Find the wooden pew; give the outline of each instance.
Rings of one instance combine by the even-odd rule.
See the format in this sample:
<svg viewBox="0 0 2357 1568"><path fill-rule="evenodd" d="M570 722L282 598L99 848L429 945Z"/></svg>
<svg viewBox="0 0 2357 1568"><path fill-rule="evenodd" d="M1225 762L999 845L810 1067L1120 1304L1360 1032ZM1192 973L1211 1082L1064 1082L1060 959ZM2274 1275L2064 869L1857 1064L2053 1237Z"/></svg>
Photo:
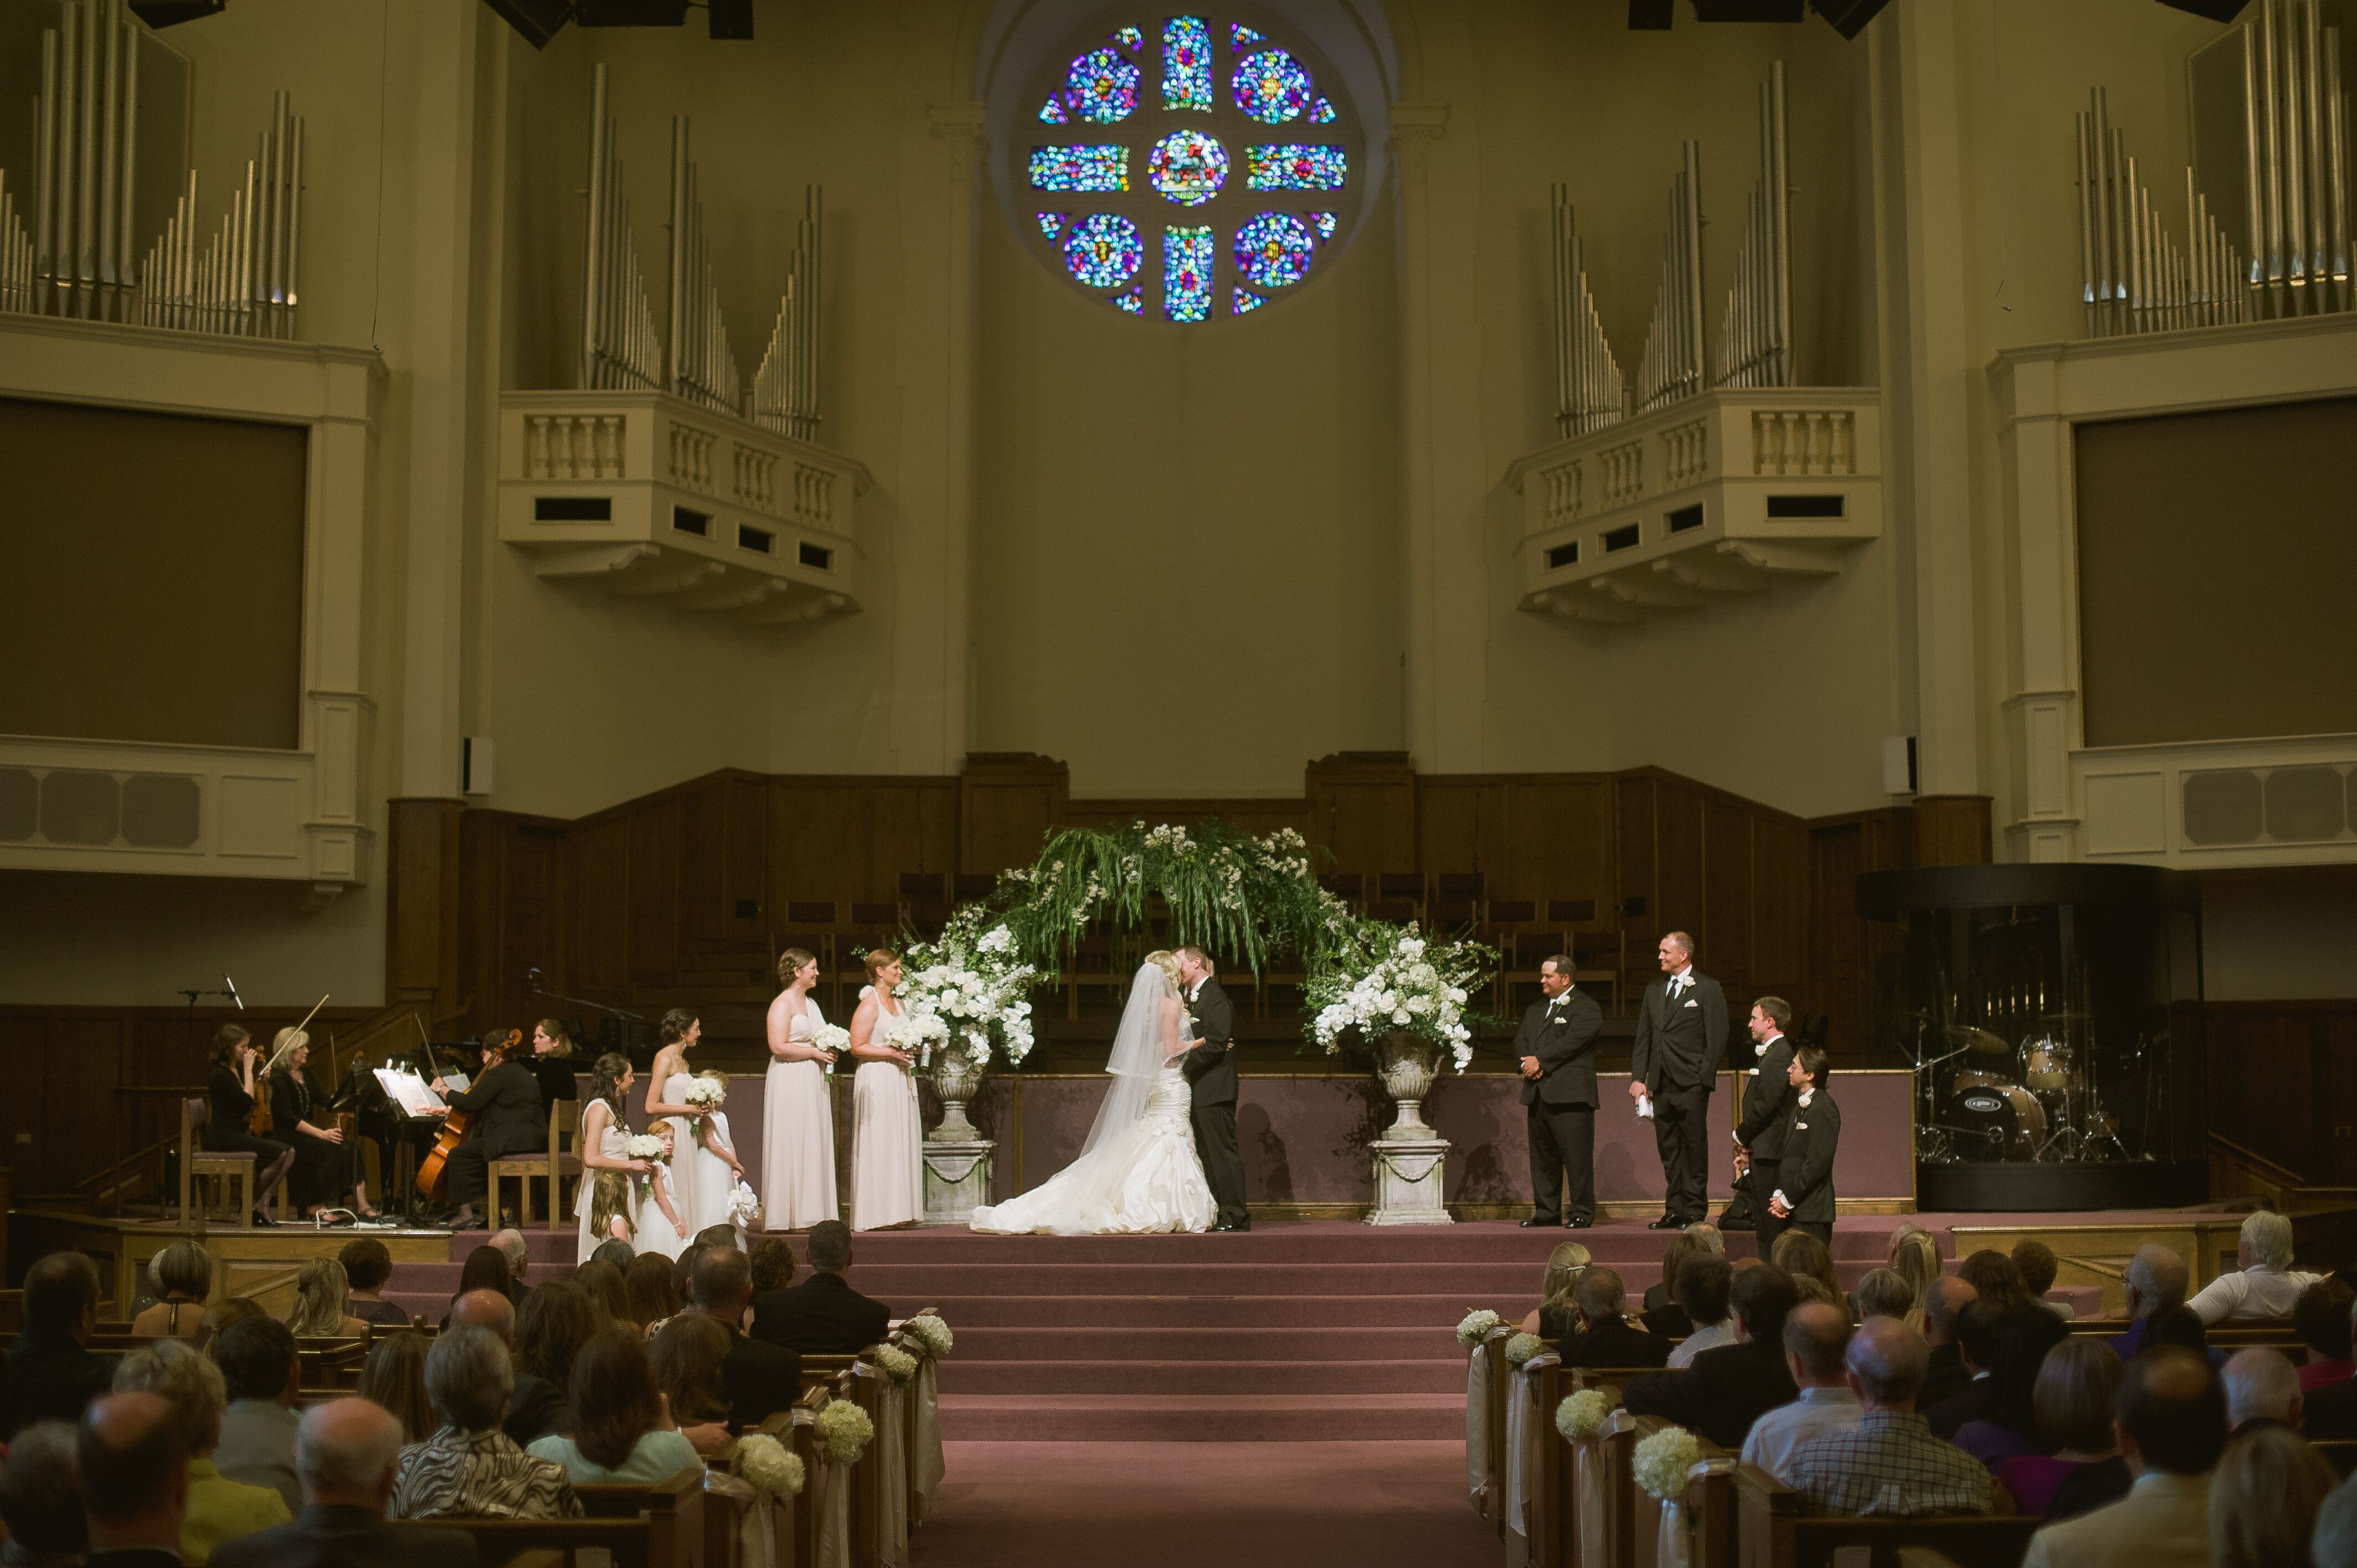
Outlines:
<svg viewBox="0 0 2357 1568"><path fill-rule="evenodd" d="M1961 1568L1954 1561L1940 1551L1927 1546L1901 1547L1898 1553L1899 1568Z"/></svg>
<svg viewBox="0 0 2357 1568"><path fill-rule="evenodd" d="M1506 1370L1502 1346L1514 1330L1502 1325L1468 1352L1468 1396L1467 1428L1469 1439L1476 1431L1481 1434L1482 1447L1476 1475L1474 1463L1469 1455L1469 1486L1476 1513L1489 1521L1502 1540L1505 1530L1503 1505L1504 1461L1504 1386ZM1478 1409L1474 1408L1473 1364L1478 1359L1485 1369Z"/></svg>
<svg viewBox="0 0 2357 1568"><path fill-rule="evenodd" d="M651 1487L584 1487L576 1489L590 1517L554 1520L426 1520L419 1524L465 1527L475 1536L485 1563L505 1563L527 1552L547 1550L558 1553L560 1563L572 1562L576 1552L587 1547L608 1552L613 1568L705 1568L703 1473L689 1469Z"/></svg>
<svg viewBox="0 0 2357 1568"><path fill-rule="evenodd" d="M1871 1552L1871 1568L1899 1568L1899 1552L1905 1548L1932 1545L1953 1559L1959 1568L2018 1568L2031 1534L2045 1522L2040 1518L2016 1515L1979 1516L1940 1515L1909 1519L1834 1518L1806 1514L1803 1497L1757 1466L1740 1466L1736 1473L1738 1568L1829 1568L1836 1550L1864 1546Z"/></svg>
<svg viewBox="0 0 2357 1568"><path fill-rule="evenodd" d="M1540 1538L1554 1523L1549 1508L1538 1498L1539 1481L1550 1450L1564 1445L1552 1423L1553 1406L1545 1402L1548 1374L1560 1371L1559 1359L1550 1349L1534 1356L1519 1368L1508 1367L1504 1401L1506 1442L1510 1450L1501 1466L1504 1480L1503 1539L1509 1568L1538 1563L1545 1555Z"/></svg>
<svg viewBox="0 0 2357 1568"><path fill-rule="evenodd" d="M492 1568L566 1568L566 1561L564 1554L554 1548L543 1547L527 1549L520 1552L502 1565L494 1564Z"/></svg>
<svg viewBox="0 0 2357 1568"><path fill-rule="evenodd" d="M744 1508L765 1506L774 1509L773 1527L780 1558L790 1564L808 1562L796 1554L796 1544L807 1534L803 1516L809 1512L812 1499L811 1480L814 1476L806 1464L804 1489L789 1499L772 1499L763 1493L751 1504L713 1495L708 1489L705 1500L705 1568L775 1568L768 1563L740 1563L742 1537L738 1527ZM758 1434L774 1438L792 1452L794 1444L794 1426L791 1410L773 1413L756 1429ZM710 1461L713 1470L727 1471L734 1457L734 1444L729 1449Z"/></svg>
<svg viewBox="0 0 2357 1568"><path fill-rule="evenodd" d="M830 1388L808 1388L786 1418L786 1429L780 1437L804 1465L805 1487L798 1498L791 1545L791 1561L799 1565L815 1564L819 1560L819 1541L823 1520L819 1493L823 1458L814 1425L815 1415L832 1395Z"/></svg>
<svg viewBox="0 0 2357 1568"><path fill-rule="evenodd" d="M1735 1568L1736 1534L1731 1506L1738 1457L1697 1434L1695 1437L1701 1463L1708 1467L1707 1480L1690 1479L1684 1503L1689 1535L1691 1568ZM1635 1485L1631 1477L1630 1499L1632 1543L1631 1561L1641 1568L1658 1560L1662 1518L1661 1501ZM1635 1442L1674 1424L1657 1416L1638 1417Z"/></svg>

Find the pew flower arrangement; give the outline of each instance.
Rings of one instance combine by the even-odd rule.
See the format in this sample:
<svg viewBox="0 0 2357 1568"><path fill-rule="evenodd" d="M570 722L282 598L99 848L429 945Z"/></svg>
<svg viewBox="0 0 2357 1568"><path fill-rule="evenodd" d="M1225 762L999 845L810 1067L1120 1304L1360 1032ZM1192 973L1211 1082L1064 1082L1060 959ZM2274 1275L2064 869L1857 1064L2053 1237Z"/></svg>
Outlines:
<svg viewBox="0 0 2357 1568"><path fill-rule="evenodd" d="M1455 1332L1460 1345L1469 1349L1481 1344L1491 1331L1501 1326L1503 1320L1498 1313L1490 1309L1473 1309L1460 1321Z"/></svg>
<svg viewBox="0 0 2357 1568"><path fill-rule="evenodd" d="M886 1344L877 1347L875 1357L876 1365L895 1385L907 1386L918 1371L920 1364L917 1357L897 1346Z"/></svg>
<svg viewBox="0 0 2357 1568"><path fill-rule="evenodd" d="M1353 1029L1370 1046L1384 1034L1401 1030L1423 1036L1448 1049L1458 1070L1463 1071L1472 1057L1471 1032L1465 1006L1472 992L1487 984L1498 967L1497 950L1474 941L1432 942L1411 928L1376 920L1347 920L1329 933L1326 948L1313 963L1305 989L1313 1040L1329 1055L1340 1051L1341 1036Z"/></svg>
<svg viewBox="0 0 2357 1568"><path fill-rule="evenodd" d="M1525 1332L1515 1334L1507 1340L1503 1351L1504 1359L1511 1367L1520 1368L1543 1350L1546 1343L1538 1336Z"/></svg>
<svg viewBox="0 0 2357 1568"><path fill-rule="evenodd" d="M732 1466L734 1475L780 1502L803 1490L807 1475L802 1461L773 1436L755 1432L739 1439Z"/></svg>
<svg viewBox="0 0 2357 1568"><path fill-rule="evenodd" d="M927 1354L937 1360L947 1354L954 1343L953 1335L944 1320L933 1314L920 1314L907 1320L904 1326L912 1337L922 1343Z"/></svg>
<svg viewBox="0 0 2357 1568"><path fill-rule="evenodd" d="M903 977L894 991L915 1017L933 1021L923 1037L926 1045L960 1049L975 1064L988 1062L996 1050L1009 1067L1020 1063L1033 1047L1033 1028L1028 990L1039 975L1021 957L1013 931L985 905L971 905L956 912L936 940L909 942L903 951Z"/></svg>
<svg viewBox="0 0 2357 1568"><path fill-rule="evenodd" d="M1689 1471L1701 1458L1699 1444L1694 1434L1683 1427L1668 1426L1638 1442L1631 1459L1631 1475L1639 1486L1657 1499L1666 1502L1681 1501L1687 1492Z"/></svg>
<svg viewBox="0 0 2357 1568"><path fill-rule="evenodd" d="M838 1465L856 1464L874 1435L874 1424L867 1412L854 1402L834 1398L818 1412L814 1423L829 1462Z"/></svg>
<svg viewBox="0 0 2357 1568"><path fill-rule="evenodd" d="M1603 1391L1583 1388L1559 1402L1555 1417L1557 1431L1566 1440L1576 1444L1591 1441L1601 1429L1609 1413L1609 1402Z"/></svg>

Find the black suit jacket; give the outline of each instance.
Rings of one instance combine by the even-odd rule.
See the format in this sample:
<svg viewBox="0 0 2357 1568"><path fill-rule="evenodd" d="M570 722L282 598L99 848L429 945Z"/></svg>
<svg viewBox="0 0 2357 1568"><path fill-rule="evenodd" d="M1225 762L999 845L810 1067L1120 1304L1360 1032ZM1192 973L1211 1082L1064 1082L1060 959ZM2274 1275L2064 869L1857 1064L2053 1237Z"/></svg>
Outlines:
<svg viewBox="0 0 2357 1568"><path fill-rule="evenodd" d="M447 1097L450 1106L476 1116L469 1139L482 1141L488 1158L545 1149L547 1138L547 1113L537 1080L520 1060L505 1060L482 1074L466 1092Z"/></svg>
<svg viewBox="0 0 2357 1568"><path fill-rule="evenodd" d="M730 1348L722 1370L722 1391L731 1404L727 1425L733 1433L754 1428L774 1412L790 1409L800 1394L801 1358L795 1351L748 1337L730 1326Z"/></svg>
<svg viewBox="0 0 2357 1568"><path fill-rule="evenodd" d="M1673 1348L1668 1340L1618 1318L1604 1321L1561 1341L1557 1348L1563 1364L1567 1367L1605 1368L1663 1368Z"/></svg>
<svg viewBox="0 0 2357 1568"><path fill-rule="evenodd" d="M1181 1059L1182 1073L1191 1082L1193 1105L1233 1104L1238 1097L1238 1079L1232 1055L1232 1005L1215 978L1207 977L1186 1004L1195 1023L1195 1034L1200 1042Z"/></svg>
<svg viewBox="0 0 2357 1568"><path fill-rule="evenodd" d="M390 1525L371 1510L351 1507L312 1504L304 1508L292 1522L237 1538L216 1546L211 1560L226 1568L476 1568L481 1560L475 1538L465 1529L411 1523Z"/></svg>
<svg viewBox="0 0 2357 1568"><path fill-rule="evenodd" d="M839 1274L822 1272L791 1287L755 1297L751 1337L804 1355L851 1355L882 1340L891 1316L887 1306L857 1292Z"/></svg>
<svg viewBox="0 0 2357 1568"><path fill-rule="evenodd" d="M28 1329L19 1336L8 1354L9 1381L6 1392L5 1436L11 1438L23 1427L45 1420L79 1421L90 1401L110 1388L114 1360L93 1354L70 1337L50 1335Z"/></svg>
<svg viewBox="0 0 2357 1568"><path fill-rule="evenodd" d="M1972 1378L1962 1391L1928 1408L1923 1407L1919 1395L1919 1406L1935 1435L1945 1441L1952 1441L1960 1426L1969 1422L1985 1419L1989 1410L1994 1385L1992 1375Z"/></svg>
<svg viewBox="0 0 2357 1568"><path fill-rule="evenodd" d="M1624 1406L1633 1414L1655 1414L1682 1424L1731 1451L1739 1450L1754 1421L1767 1411L1797 1399L1797 1391L1784 1360L1780 1335L1770 1340L1723 1346L1702 1352L1685 1368L1630 1380L1624 1390Z"/></svg>
<svg viewBox="0 0 2357 1568"><path fill-rule="evenodd" d="M1767 1161L1781 1159L1784 1144L1783 1114L1797 1094L1785 1077L1796 1048L1789 1036L1779 1036L1758 1056L1757 1069L1745 1087L1735 1140L1749 1149L1755 1159Z"/></svg>
<svg viewBox="0 0 2357 1568"><path fill-rule="evenodd" d="M574 1415L566 1402L566 1393L552 1382L533 1373L515 1371L511 1403L501 1429L521 1447L552 1433L570 1434L575 1427Z"/></svg>
<svg viewBox="0 0 2357 1568"><path fill-rule="evenodd" d="M1918 1411L1927 1412L1943 1402L1963 1391L1972 1380L1972 1374L1964 1365L1959 1346L1953 1342L1931 1348L1929 1371L1917 1397Z"/></svg>
<svg viewBox="0 0 2357 1568"><path fill-rule="evenodd" d="M2303 1424L2305 1434L2310 1441L2347 1440L2357 1437L2357 1381L2342 1381L2306 1393L2303 1400Z"/></svg>
<svg viewBox="0 0 2357 1568"><path fill-rule="evenodd" d="M1840 1133L1840 1117L1837 1106L1823 1089L1814 1090L1806 1108L1801 1105L1796 1093L1786 1109L1781 1124L1783 1141L1775 1187L1785 1195L1794 1221L1831 1224L1836 1216L1833 1170Z"/></svg>
<svg viewBox="0 0 2357 1568"><path fill-rule="evenodd" d="M1553 1108L1594 1108L1599 1103L1595 1071L1596 1045L1603 1019L1598 1004L1574 987L1552 1003L1543 1000L1528 1008L1512 1043L1515 1058L1534 1057L1541 1063L1542 1078L1523 1080L1521 1096L1523 1105L1543 1101Z"/></svg>
<svg viewBox="0 0 2357 1568"><path fill-rule="evenodd" d="M1667 1000L1668 976L1655 982L1647 991L1641 1006L1632 1056L1632 1074L1657 1099L1666 1090L1711 1091L1725 1051L1727 1035L1727 1013L1723 991L1717 982L1694 970L1674 1007Z"/></svg>

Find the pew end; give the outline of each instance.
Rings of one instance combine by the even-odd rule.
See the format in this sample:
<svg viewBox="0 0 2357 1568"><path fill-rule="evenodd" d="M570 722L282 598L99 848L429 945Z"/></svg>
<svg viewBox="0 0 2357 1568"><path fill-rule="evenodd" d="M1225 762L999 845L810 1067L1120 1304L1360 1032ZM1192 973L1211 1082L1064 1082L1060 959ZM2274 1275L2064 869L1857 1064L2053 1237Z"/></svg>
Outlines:
<svg viewBox="0 0 2357 1568"><path fill-rule="evenodd" d="M1900 1568L1902 1550L1932 1547L1953 1559L1955 1568L2018 1568L2030 1537L2044 1522L2040 1518L2014 1515L1932 1515L1910 1518L1834 1517L1809 1514L1803 1496L1755 1466L1738 1466L1735 1479L1738 1514L1737 1568L1833 1568L1836 1552L1844 1552L1844 1568ZM1867 1562L1858 1563L1854 1548L1866 1551Z"/></svg>

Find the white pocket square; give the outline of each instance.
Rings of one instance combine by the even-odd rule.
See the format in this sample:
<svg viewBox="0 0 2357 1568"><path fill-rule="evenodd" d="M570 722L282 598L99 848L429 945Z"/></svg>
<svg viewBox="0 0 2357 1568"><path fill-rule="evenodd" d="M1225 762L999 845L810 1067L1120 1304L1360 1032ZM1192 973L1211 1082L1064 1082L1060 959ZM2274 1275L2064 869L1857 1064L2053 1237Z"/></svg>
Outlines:
<svg viewBox="0 0 2357 1568"><path fill-rule="evenodd" d="M1697 1007L1698 1004L1697 1000L1690 999L1683 1004L1688 1008Z"/></svg>

